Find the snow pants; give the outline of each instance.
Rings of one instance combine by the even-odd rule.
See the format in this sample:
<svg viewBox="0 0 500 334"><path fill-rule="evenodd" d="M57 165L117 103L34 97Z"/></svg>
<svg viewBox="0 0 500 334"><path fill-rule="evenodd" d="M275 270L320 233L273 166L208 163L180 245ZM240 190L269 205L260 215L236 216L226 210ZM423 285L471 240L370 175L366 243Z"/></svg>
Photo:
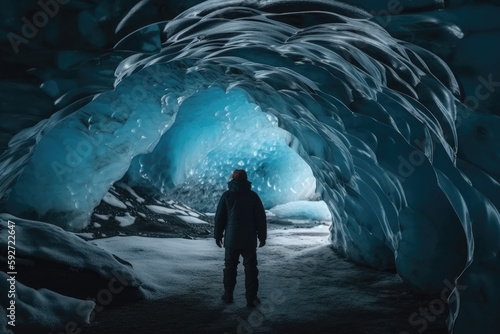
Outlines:
<svg viewBox="0 0 500 334"><path fill-rule="evenodd" d="M239 261L239 256L243 256L243 264L245 268L245 280L246 296L247 300L254 300L257 295L258 287L258 279L257 258L256 249L241 249L225 248L225 264L223 284L226 289L233 290L236 284L237 268Z"/></svg>

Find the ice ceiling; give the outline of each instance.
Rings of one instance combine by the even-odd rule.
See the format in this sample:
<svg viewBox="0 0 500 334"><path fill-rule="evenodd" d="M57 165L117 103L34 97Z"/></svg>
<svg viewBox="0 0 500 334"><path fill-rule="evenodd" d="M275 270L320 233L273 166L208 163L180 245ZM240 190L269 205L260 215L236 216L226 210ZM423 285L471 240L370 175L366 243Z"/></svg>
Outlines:
<svg viewBox="0 0 500 334"><path fill-rule="evenodd" d="M429 293L441 292L444 281L455 282L468 288L454 291L449 327L457 333L470 333L482 327L484 334L495 328L500 293L499 162L499 117L472 110L462 96L471 88L460 86L446 62L424 48L392 37L408 33L397 19L386 25L364 11L335 1L207 1L182 13L174 19L158 23L154 12L156 1L140 1L112 25L99 26L112 12L109 4L90 8L78 1L65 10L78 15L75 23L59 18L58 26L76 24L79 35L75 37L52 24L34 37L35 47L18 43L19 52L8 59L7 80L2 81L2 145L0 187L3 211L20 216L41 218L74 231L87 225L90 213L113 183L123 178L133 185L176 196L208 210L235 165L247 168L256 187L269 206L319 196L327 203L332 214L331 241L334 249L353 261L379 269L395 268L400 276L414 288ZM431 17L422 17L440 28L449 48L464 36L458 25ZM23 5L15 4L12 9L22 10ZM429 1L431 7L443 4Z"/></svg>

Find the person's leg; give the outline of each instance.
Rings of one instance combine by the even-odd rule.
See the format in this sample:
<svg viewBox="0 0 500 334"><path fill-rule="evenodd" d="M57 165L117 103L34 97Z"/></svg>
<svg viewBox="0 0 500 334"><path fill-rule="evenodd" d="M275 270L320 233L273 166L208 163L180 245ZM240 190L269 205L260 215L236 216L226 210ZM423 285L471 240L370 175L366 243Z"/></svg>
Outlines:
<svg viewBox="0 0 500 334"><path fill-rule="evenodd" d="M248 249L243 251L242 250L243 262L245 269L245 282L246 292L247 306L256 306L261 302L257 296L258 289L259 285L258 279L257 258L256 249Z"/></svg>
<svg viewBox="0 0 500 334"><path fill-rule="evenodd" d="M224 294L221 298L227 303L231 303L233 300L233 294L234 288L236 284L237 268L239 261L239 256L240 254L238 250L233 249L229 248L225 248L225 267L223 273L224 274L223 278L223 282L225 290Z"/></svg>

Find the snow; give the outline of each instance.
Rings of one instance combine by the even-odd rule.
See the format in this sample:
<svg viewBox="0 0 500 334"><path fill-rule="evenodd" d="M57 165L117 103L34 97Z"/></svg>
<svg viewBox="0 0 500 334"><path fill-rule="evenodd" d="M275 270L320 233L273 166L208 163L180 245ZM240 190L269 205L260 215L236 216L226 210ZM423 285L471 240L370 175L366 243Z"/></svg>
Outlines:
<svg viewBox="0 0 500 334"><path fill-rule="evenodd" d="M107 220L111 217L109 215L95 214L94 215L94 216L103 220Z"/></svg>
<svg viewBox="0 0 500 334"><path fill-rule="evenodd" d="M117 261L113 255L72 233L50 224L22 219L6 214L0 214L0 247L7 250L8 224L9 219L15 223L15 252L18 267L23 259L27 263L41 261L61 267L67 268L76 275L72 277L52 277L51 280L66 279L67 293L80 290L80 284L92 283L75 280L79 271L87 270L104 279L112 279L115 272L126 276L131 286L137 286L141 283L131 269ZM77 326L88 322L90 313L95 305L93 301L75 299L44 288L36 290L24 285L18 280L16 284L16 328L25 333L33 333L47 330L63 329L68 322L74 321ZM2 291L6 291L6 276L5 272L0 272L0 287ZM43 280L47 278L47 273L42 269L37 271L38 279ZM2 309L0 315L5 314L4 308L6 299L2 299ZM0 328L0 332L6 332L5 328ZM53 275L52 271L49 275Z"/></svg>
<svg viewBox="0 0 500 334"><path fill-rule="evenodd" d="M209 223L195 217L190 216L178 215L177 217L181 218L183 221L194 224L209 224Z"/></svg>
<svg viewBox="0 0 500 334"><path fill-rule="evenodd" d="M279 218L300 219L313 220L331 222L331 215L327 206L324 201L297 201L284 204L278 205L268 210L274 215Z"/></svg>
<svg viewBox="0 0 500 334"><path fill-rule="evenodd" d="M174 238L165 239L132 236L124 238L117 237L95 240L95 244L111 253L115 254L132 264L143 283L142 287L149 299L157 299L190 291L194 288L206 285L206 281L212 281L205 275L210 274L222 275L222 271L213 269L223 267L224 250L217 247L212 238L197 240ZM304 229L273 230L269 231L268 243L265 247L259 248L258 253L262 263L267 263L260 266L262 270L267 267L267 272L273 268L281 270L297 256L302 255L316 247L320 249L327 249L328 235L328 227L323 225L308 229L306 234ZM269 279L267 283L278 287L280 282ZM222 286L222 282L220 286L210 287L220 290ZM222 276L215 280L221 282ZM336 257L332 252L331 257ZM267 274L261 274L262 278ZM262 283L266 285L264 278Z"/></svg>
<svg viewBox="0 0 500 334"><path fill-rule="evenodd" d="M54 214L54 223L58 224L74 231L86 227L90 222L91 211L103 198L110 201L111 205L123 208L124 204L112 199L106 194L114 182L119 180L127 171L131 161L136 155L149 152L172 121L172 115L162 111L158 104L164 92L151 92L138 103L132 96L136 79L131 78L122 81L113 91L96 98L92 103L84 105L76 112L64 117L41 138L32 154L34 159L23 171L22 175L17 181L10 196L12 212L16 214L23 212L23 206L28 205L41 216L51 210L72 213L63 217Z"/></svg>
<svg viewBox="0 0 500 334"><path fill-rule="evenodd" d="M109 192L105 194L102 200L108 204L122 209L127 209L127 206L115 196Z"/></svg>
<svg viewBox="0 0 500 334"><path fill-rule="evenodd" d="M140 184L146 179L169 198L173 197L199 211L211 211L217 204L217 196L221 195L235 166L246 169L254 190L260 194L265 207L270 207L289 201L310 199L315 193L316 183L311 169L289 145L292 140L289 133L279 128L277 119L263 112L259 106L250 102L244 92L236 89L227 92L215 87L197 92L185 100L179 107L175 122L160 140L152 153L135 158L127 175L128 179ZM172 186L166 186L166 180L171 180ZM181 210L188 209L180 206L175 206ZM288 191L292 187L294 192Z"/></svg>
<svg viewBox="0 0 500 334"><path fill-rule="evenodd" d="M137 201L137 202L141 203L145 202L145 199L139 196L131 187L126 184L122 182L120 182L116 185L126 190L133 196L134 196Z"/></svg>
<svg viewBox="0 0 500 334"><path fill-rule="evenodd" d="M94 238L94 237L93 233L89 232L85 232L87 233L76 233L74 234L86 240L89 240Z"/></svg>
<svg viewBox="0 0 500 334"><path fill-rule="evenodd" d="M224 250L217 247L212 238L199 240L179 239L164 239L136 237L100 239L98 245L131 262L139 272L147 298L158 302L144 303L134 308L120 309L105 318L119 330L125 329L130 323L141 321L152 321L157 317L155 308L171 315L171 308L178 310L170 321L166 319L157 326L147 327L152 332L157 332L156 328L167 331L186 332L196 332L195 327L202 328L208 333L238 332L247 333L300 332L331 333L333 328L343 333L399 333L403 331L413 332L415 328L408 323L408 317L419 308L417 303L412 304L405 300L403 284L396 274L359 267L336 256L328 244L328 226L318 226L311 229L270 230L267 246L257 249L259 276L259 295L263 304L254 310L246 308L243 265L239 265L234 304L226 305L220 299L223 289ZM125 319L140 312L139 316L130 321ZM241 330L242 323L249 327ZM148 308L142 313L138 308ZM198 320L193 325L193 316ZM97 328L104 327L96 323ZM263 320L254 321L256 317ZM319 326L321 330L314 330Z"/></svg>
<svg viewBox="0 0 500 334"><path fill-rule="evenodd" d="M135 223L135 219L137 218L131 215L127 212L125 216L115 216L114 218L118 223L119 221L120 226L123 227L129 226Z"/></svg>
<svg viewBox="0 0 500 334"><path fill-rule="evenodd" d="M156 213L161 214L171 214L184 213L183 211L167 208L163 206L153 205L147 205L146 207L150 210Z"/></svg>
<svg viewBox="0 0 500 334"><path fill-rule="evenodd" d="M96 222L95 221L92 225L97 228L100 228L101 226L102 225Z"/></svg>
<svg viewBox="0 0 500 334"><path fill-rule="evenodd" d="M17 333L40 333L41 331L48 332L55 329L63 330L66 328L81 329L83 324L88 324L90 319L90 315L94 308L95 304L93 301L76 299L62 295L47 289L40 289L36 290L24 285L20 282L16 280L15 287L16 294L15 303L15 328ZM6 326L5 319L11 320L7 316L5 307L2 307L0 313L2 320L0 323L0 331L7 334L12 333L12 326ZM0 272L0 289L7 294L10 282L7 280L12 277L3 272Z"/></svg>

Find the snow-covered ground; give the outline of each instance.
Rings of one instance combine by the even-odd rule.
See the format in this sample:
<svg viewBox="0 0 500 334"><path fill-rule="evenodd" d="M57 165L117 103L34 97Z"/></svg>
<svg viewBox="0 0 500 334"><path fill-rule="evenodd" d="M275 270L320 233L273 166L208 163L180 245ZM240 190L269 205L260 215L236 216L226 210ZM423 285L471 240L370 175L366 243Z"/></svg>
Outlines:
<svg viewBox="0 0 500 334"><path fill-rule="evenodd" d="M417 313L437 303L410 294L397 274L360 267L336 255L328 242L329 226L316 222L297 223L284 221L278 224L270 223L267 246L258 249L261 306L254 309L246 307L243 268L240 264L234 304L226 305L220 299L223 290L222 277L224 250L217 247L211 236L165 238L136 235L94 238L92 233L75 234L49 224L21 219L8 215L2 215L2 225L9 219L16 221L16 236L22 241L17 250L19 275L18 280L19 324L31 334L76 323L83 333L121 334L126 333L404 333L419 333L425 328L427 333L446 333L444 321L447 313L444 308L430 322ZM1 240L6 240L7 228L2 227ZM91 325L82 327L88 319ZM0 328L6 328L6 324L0 322ZM1 304L7 305L4 297Z"/></svg>
<svg viewBox="0 0 500 334"><path fill-rule="evenodd" d="M95 240L92 243L122 258L131 263L141 280L147 296L152 299L156 299L189 292L193 288L202 286L207 283L207 274L215 271L217 274L221 274L223 266L224 250L217 247L212 238L194 240L179 238L151 238L135 236L117 237ZM300 254L318 247L323 248L327 247L328 226L322 225L312 228L304 229L300 228L269 230L269 240L266 246L258 250L259 262L265 267L280 269ZM262 287L264 288L266 283L263 275ZM243 276L243 268L240 264L240 270ZM319 263L320 258L312 260ZM222 276L216 280L221 282Z"/></svg>
<svg viewBox="0 0 500 334"><path fill-rule="evenodd" d="M344 333L416 333L422 327L409 324L409 317L428 301L417 299L408 292L396 274L371 270L357 266L338 257L328 245L328 226L321 225L309 228L271 229L266 247L258 249L261 307L254 309L246 308L243 267L240 263L234 304L226 305L220 299L223 290L222 277L224 250L217 247L211 237L193 240L177 238L149 238L137 236L116 237L89 241L131 263L142 282L147 301L122 306L115 309L110 306L98 313L95 320L83 333ZM433 322L427 322L428 333L445 333L444 314Z"/></svg>
<svg viewBox="0 0 500 334"><path fill-rule="evenodd" d="M432 302L410 294L396 273L382 272L360 267L341 258L333 252L329 242L329 225L323 221L329 219L323 202L296 202L271 208L268 213L268 245L258 249L261 306L255 309L246 308L243 265L240 265L234 305L226 305L220 299L223 290L222 277L224 250L216 246L211 233L213 214L200 213L179 202L147 196L141 197L121 185L112 188L94 214L92 227L81 233L71 233L49 224L25 220L9 215L0 216L4 225L8 219L16 221L17 236L24 241L18 246L19 269L24 275L19 277L19 314L25 328L34 329L61 328L72 320L80 326L89 320L90 326L81 328L83 333L331 333L417 333L425 327L427 333L446 333L444 319L447 313L444 309L431 322L417 314ZM129 278L122 284L130 288L126 294L115 276L109 275L117 270ZM70 314L79 311L78 301L85 311L76 318ZM196 233L192 225L207 229L208 233ZM41 303L45 306L42 314L32 307ZM130 207L124 210L120 203L135 203ZM81 275L88 270L99 275ZM5 227L2 239L7 241ZM94 301L86 301L88 295Z"/></svg>

